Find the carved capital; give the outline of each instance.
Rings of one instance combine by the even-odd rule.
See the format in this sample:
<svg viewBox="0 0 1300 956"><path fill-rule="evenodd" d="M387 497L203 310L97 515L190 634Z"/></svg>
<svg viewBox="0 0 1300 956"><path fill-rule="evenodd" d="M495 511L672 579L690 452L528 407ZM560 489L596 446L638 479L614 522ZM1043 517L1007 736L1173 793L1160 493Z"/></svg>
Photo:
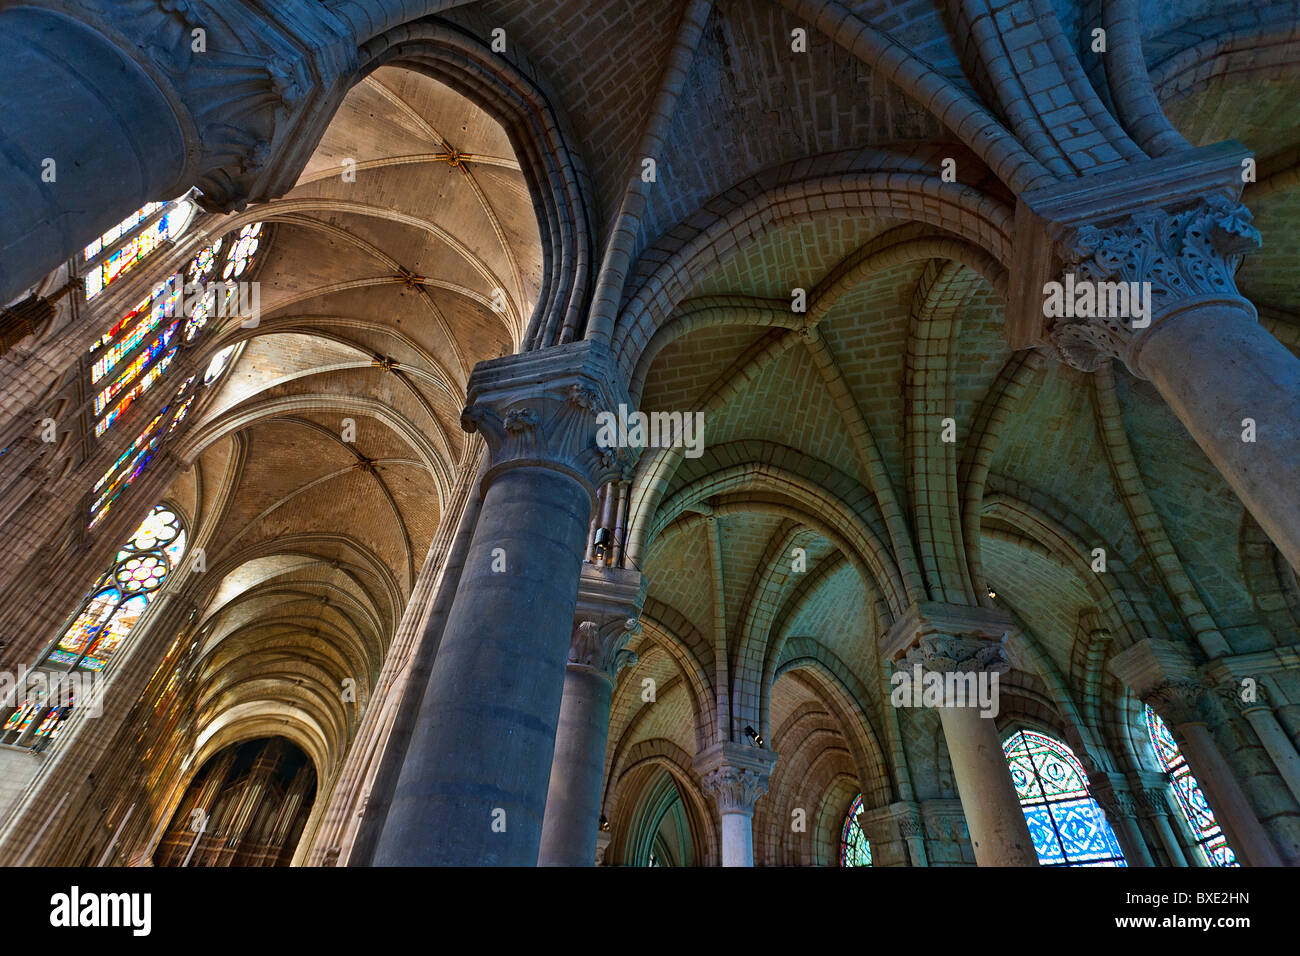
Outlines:
<svg viewBox="0 0 1300 956"><path fill-rule="evenodd" d="M1138 813L1145 818L1164 816L1168 815L1168 804L1166 798L1167 788L1144 788L1137 794L1135 802Z"/></svg>
<svg viewBox="0 0 1300 956"><path fill-rule="evenodd" d="M1235 677L1228 677L1213 684L1214 695L1244 717L1257 712L1271 712L1272 708L1265 686L1252 678L1248 687L1243 680Z"/></svg>
<svg viewBox="0 0 1300 956"><path fill-rule="evenodd" d="M294 2L268 4L254 0L82 0L77 13L140 65L172 103L190 153L183 178L202 190L201 204L210 211L227 212L279 196L292 187L359 68L357 44L348 25L323 4Z"/></svg>
<svg viewBox="0 0 1300 956"><path fill-rule="evenodd" d="M715 799L721 813L737 812L752 813L757 800L767 792L769 778L752 770L724 766L706 773L702 779L702 786L705 792Z"/></svg>
<svg viewBox="0 0 1300 956"><path fill-rule="evenodd" d="M966 669L1006 672L1005 643L1015 628L1012 618L1000 609L943 604L936 602L920 602L909 607L881 638L881 649L885 659L898 662L906 658L909 665L919 663L927 669L938 672ZM959 669L956 664L970 664Z"/></svg>
<svg viewBox="0 0 1300 956"><path fill-rule="evenodd" d="M612 681L616 679L619 671L625 666L635 664L638 658L636 654L625 647L631 638L640 632L641 626L638 620L630 618L622 622L614 622L603 627L594 621L581 621L574 630L569 653L569 663L592 668L601 671Z"/></svg>
<svg viewBox="0 0 1300 956"><path fill-rule="evenodd" d="M983 672L1005 674L1011 669L1005 648L1000 640L992 640L972 635L950 635L932 634L920 636L917 644L906 652L905 660L910 665L920 665L925 672L940 673L976 673Z"/></svg>
<svg viewBox="0 0 1300 956"><path fill-rule="evenodd" d="M529 466L556 469L580 481L594 497L596 487L618 476L637 450L599 448L596 441L598 413L626 401L607 349L585 340L568 345L480 363L470 377L468 403L461 416L462 429L482 434L489 448L490 466L483 487L508 468Z"/></svg>
<svg viewBox="0 0 1300 956"><path fill-rule="evenodd" d="M1165 681L1149 690L1141 699L1155 710L1170 726L1175 727L1189 723L1200 723L1205 721L1200 712L1200 702L1207 688L1198 681L1178 678Z"/></svg>
<svg viewBox="0 0 1300 956"><path fill-rule="evenodd" d="M897 819L899 836L905 840L925 837L925 831L918 813L914 811Z"/></svg>
<svg viewBox="0 0 1300 956"><path fill-rule="evenodd" d="M1109 819L1116 821L1122 818L1135 818L1139 812L1139 800L1127 789L1115 786L1104 772L1090 776L1092 795L1102 807Z"/></svg>
<svg viewBox="0 0 1300 956"><path fill-rule="evenodd" d="M731 743L724 743L713 747L697 757L694 763L696 772L700 774L702 789L717 801L720 812L751 814L758 799L767 792L770 776L777 758L773 752L761 748Z"/></svg>
<svg viewBox="0 0 1300 956"><path fill-rule="evenodd" d="M1058 254L1065 267L1061 283L1066 291L1086 288L1092 298L1092 315L1057 319L1046 329L1050 347L1060 361L1082 371L1093 371L1114 357L1124 361L1135 374L1139 374L1136 353L1144 333L1180 307L1207 298L1240 300L1245 308L1249 307L1235 286L1234 274L1241 255L1257 248L1261 241L1249 210L1242 204L1215 193L1186 208L1172 213L1162 208L1141 211L1118 223L1099 228L1089 225L1074 227L1059 242ZM1116 309L1122 304L1138 305L1128 299L1130 290L1151 306L1136 325L1132 308Z"/></svg>

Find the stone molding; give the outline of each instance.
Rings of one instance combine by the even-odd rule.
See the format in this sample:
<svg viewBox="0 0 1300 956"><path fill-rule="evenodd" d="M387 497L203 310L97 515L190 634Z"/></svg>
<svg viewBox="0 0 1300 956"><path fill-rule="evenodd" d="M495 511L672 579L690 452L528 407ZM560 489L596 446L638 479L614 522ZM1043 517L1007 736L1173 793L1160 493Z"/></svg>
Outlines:
<svg viewBox="0 0 1300 956"><path fill-rule="evenodd" d="M503 471L520 467L543 467L564 473L584 486L594 501L598 487L616 477L639 454L637 449L598 448L596 441L598 413L629 403L607 347L587 340L479 363L471 375L468 386L468 401L460 419L463 430L482 434L488 447L489 466L482 483L483 492Z"/></svg>

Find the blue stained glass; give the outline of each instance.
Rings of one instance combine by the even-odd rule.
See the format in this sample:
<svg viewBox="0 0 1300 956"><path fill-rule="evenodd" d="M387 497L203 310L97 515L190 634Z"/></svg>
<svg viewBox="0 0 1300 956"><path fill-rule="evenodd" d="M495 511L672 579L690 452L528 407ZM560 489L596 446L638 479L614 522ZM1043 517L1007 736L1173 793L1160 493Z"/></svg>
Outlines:
<svg viewBox="0 0 1300 956"><path fill-rule="evenodd" d="M1040 864L1070 866L1126 866L1118 841L1101 808L1090 795L1086 772L1070 748L1061 742L1041 734L1021 730L1006 741L1004 751Z"/></svg>
<svg viewBox="0 0 1300 956"><path fill-rule="evenodd" d="M1150 706L1145 706L1144 715L1150 740L1161 765L1170 776L1173 792L1181 810L1207 859L1213 866L1234 867L1239 865L1221 830L1198 782L1190 770L1169 728Z"/></svg>
<svg viewBox="0 0 1300 956"><path fill-rule="evenodd" d="M1041 864L1064 863L1064 854L1061 844L1057 839L1048 808L1044 805L1025 806L1024 810L1034 848Z"/></svg>
<svg viewBox="0 0 1300 956"><path fill-rule="evenodd" d="M1123 855L1114 833L1097 803L1089 797L1078 800L1051 804L1049 808L1061 839L1065 856L1074 861L1086 861L1112 859Z"/></svg>

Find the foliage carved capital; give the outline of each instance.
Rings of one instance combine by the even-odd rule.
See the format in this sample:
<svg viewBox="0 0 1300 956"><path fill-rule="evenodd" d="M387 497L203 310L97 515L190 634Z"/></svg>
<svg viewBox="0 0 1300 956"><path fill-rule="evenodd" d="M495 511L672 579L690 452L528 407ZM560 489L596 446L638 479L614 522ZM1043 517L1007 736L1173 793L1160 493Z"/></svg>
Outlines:
<svg viewBox="0 0 1300 956"><path fill-rule="evenodd" d="M532 466L553 469L575 478L594 496L596 487L616 477L636 455L636 449L601 448L597 445L598 413L627 400L617 383L607 351L586 341L480 363L470 377L469 400L460 418L463 430L482 435L488 447L490 467L484 485L509 468Z"/></svg>
<svg viewBox="0 0 1300 956"><path fill-rule="evenodd" d="M1094 297L1090 315L1056 319L1048 328L1048 340L1057 360L1087 373L1116 357L1137 374L1136 352L1144 333L1181 307L1209 298L1242 300L1233 278L1241 256L1259 247L1261 240L1247 207L1222 195L1211 195L1180 211L1146 210L1103 228L1087 225L1071 228L1057 248L1065 268L1061 284L1065 294L1082 289ZM1130 307L1116 310L1113 306L1122 302ZM1148 310L1137 310L1139 300Z"/></svg>

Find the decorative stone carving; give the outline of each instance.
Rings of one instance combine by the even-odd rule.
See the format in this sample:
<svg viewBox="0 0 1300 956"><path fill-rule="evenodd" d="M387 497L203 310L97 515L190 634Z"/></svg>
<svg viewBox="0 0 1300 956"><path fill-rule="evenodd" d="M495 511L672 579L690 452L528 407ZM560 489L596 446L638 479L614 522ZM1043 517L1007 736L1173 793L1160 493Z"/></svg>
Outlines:
<svg viewBox="0 0 1300 956"><path fill-rule="evenodd" d="M1142 696L1142 701L1150 706L1169 724L1174 727L1189 723L1205 722L1200 712L1200 700L1206 689L1199 681L1178 678L1168 680L1156 686Z"/></svg>
<svg viewBox="0 0 1300 956"><path fill-rule="evenodd" d="M1144 788L1138 795L1135 804L1139 814L1145 817L1155 817L1168 815L1168 806L1164 789L1158 788Z"/></svg>
<svg viewBox="0 0 1300 956"><path fill-rule="evenodd" d="M1124 818L1135 818L1139 811L1137 798L1128 790L1116 788L1102 773L1091 778L1093 797L1103 809L1110 820L1115 821Z"/></svg>
<svg viewBox="0 0 1300 956"><path fill-rule="evenodd" d="M619 671L625 666L635 664L638 658L635 652L625 649L630 639L640 633L641 623L632 617L621 623L617 622L602 627L595 621L581 621L575 629L570 648L569 663L595 668L603 672L612 680L616 679Z"/></svg>
<svg viewBox="0 0 1300 956"><path fill-rule="evenodd" d="M461 416L462 429L482 434L489 448L490 468L483 486L502 472L512 467L539 466L561 471L581 482L595 498L596 488L617 476L630 460L635 461L637 449L599 448L596 443L598 413L628 401L617 383L608 349L585 340L566 346L484 362L475 368L469 383L469 401Z"/></svg>
<svg viewBox="0 0 1300 956"><path fill-rule="evenodd" d="M1001 642L970 635L959 635L953 636L933 634L921 636L916 646L908 650L905 659L908 665L920 665L924 670L935 673L972 672L1007 673L1010 668L1005 649Z"/></svg>
<svg viewBox="0 0 1300 956"><path fill-rule="evenodd" d="M900 837L906 840L923 837L925 833L924 828L919 818L913 815L909 815L898 819L898 829Z"/></svg>
<svg viewBox="0 0 1300 956"><path fill-rule="evenodd" d="M1148 329L1185 300L1208 296L1240 298L1233 278L1240 256L1258 247L1261 239L1247 207L1224 196L1212 195L1181 211L1171 213L1163 209L1142 211L1121 224L1098 228L1086 225L1073 229L1061 243L1061 258L1078 283L1150 283L1151 303ZM1056 320L1047 333L1060 361L1082 371L1093 371L1114 357L1122 360L1137 374L1134 352L1142 331L1132 328L1132 317L1106 316Z"/></svg>
<svg viewBox="0 0 1300 956"><path fill-rule="evenodd" d="M777 759L776 754L763 748L728 742L711 747L695 759L694 768L700 776L702 789L717 801L720 812L752 814L756 801L767 792L771 772Z"/></svg>
<svg viewBox="0 0 1300 956"><path fill-rule="evenodd" d="M1252 699L1246 699L1243 695L1242 681L1237 678L1230 677L1213 685L1213 694L1236 712L1244 716L1254 712L1271 712L1272 708L1265 686L1257 681L1253 688Z"/></svg>
<svg viewBox="0 0 1300 956"><path fill-rule="evenodd" d="M726 766L720 767L705 774L702 779L702 786L705 792L714 797L721 813L738 812L751 814L758 799L766 793L768 788L768 778L752 770Z"/></svg>
<svg viewBox="0 0 1300 956"><path fill-rule="evenodd" d="M227 212L244 208L248 202L269 200L291 189L358 68L357 43L346 23L323 4L292 0L271 4L242 0L84 0L76 13L114 42L149 74L174 104L191 157L183 178L202 190L201 204L211 211Z"/></svg>

